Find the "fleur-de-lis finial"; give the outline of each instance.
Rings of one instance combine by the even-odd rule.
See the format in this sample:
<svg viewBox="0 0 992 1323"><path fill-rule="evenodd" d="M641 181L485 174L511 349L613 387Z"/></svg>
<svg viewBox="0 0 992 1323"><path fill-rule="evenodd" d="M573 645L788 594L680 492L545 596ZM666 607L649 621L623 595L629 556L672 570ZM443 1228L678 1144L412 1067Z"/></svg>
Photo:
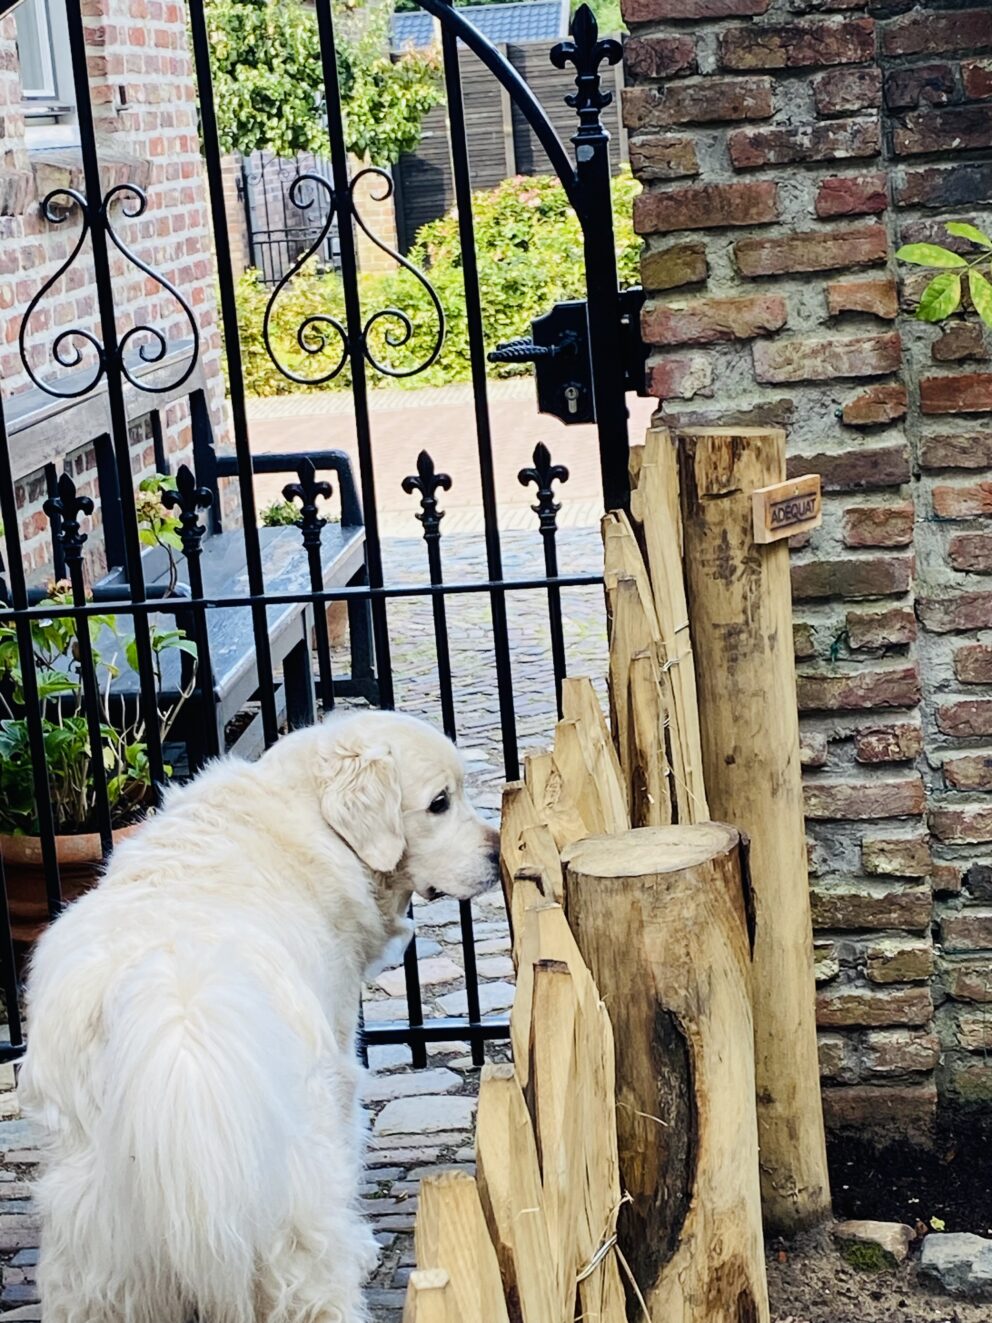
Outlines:
<svg viewBox="0 0 992 1323"><path fill-rule="evenodd" d="M197 555L206 529L199 516L199 511L211 508L213 501L212 494L208 488L198 486L193 471L184 463L177 471L175 489L165 489L161 495L162 504L169 510L177 510L184 553L188 558Z"/></svg>
<svg viewBox="0 0 992 1323"><path fill-rule="evenodd" d="M317 499L330 499L333 490L330 482L316 479L316 467L311 459L303 459L297 467L298 482L284 486L282 495L288 503L298 499L301 507L300 516L295 525L302 530L304 547L319 547L322 529L328 521L317 512Z"/></svg>
<svg viewBox="0 0 992 1323"><path fill-rule="evenodd" d="M571 39L555 44L550 53L551 63L562 70L570 62L576 69L575 80L577 91L565 98L567 104L577 111L580 122L580 133L600 130L600 111L613 101L613 93L602 91L599 67L604 61L611 66L617 64L622 56L622 48L619 42L611 38L599 39L597 19L587 4L582 4L573 17L570 27Z"/></svg>
<svg viewBox="0 0 992 1323"><path fill-rule="evenodd" d="M82 557L82 548L87 539L87 534L81 531L79 517L92 515L95 503L89 496L77 494L75 484L68 473L63 473L58 480L56 494L45 501L43 508L51 522L54 536L61 545L67 564L81 563Z"/></svg>
<svg viewBox="0 0 992 1323"><path fill-rule="evenodd" d="M416 516L423 526L425 539L438 538L440 522L445 513L438 508L436 493L440 490L449 491L452 485L452 479L448 474L436 472L433 458L425 451L421 451L417 460L417 475L411 475L404 478L401 485L404 492L408 494L418 491L421 495L421 510Z"/></svg>
<svg viewBox="0 0 992 1323"><path fill-rule="evenodd" d="M530 508L538 515L542 532L554 531L556 527L556 518L561 506L554 498L553 482L566 482L570 476L566 466L559 464L552 464L549 449L542 443L537 443L533 453L533 467L525 467L518 472L518 480L523 487L533 482L537 489L537 503Z"/></svg>

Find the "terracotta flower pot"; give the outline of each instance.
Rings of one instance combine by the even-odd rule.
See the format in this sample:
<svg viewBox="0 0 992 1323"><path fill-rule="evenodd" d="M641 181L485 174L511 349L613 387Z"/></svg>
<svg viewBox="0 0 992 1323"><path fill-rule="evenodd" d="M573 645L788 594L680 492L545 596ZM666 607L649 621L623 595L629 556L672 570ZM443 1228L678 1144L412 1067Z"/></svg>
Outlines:
<svg viewBox="0 0 992 1323"><path fill-rule="evenodd" d="M3 863L12 933L15 942L26 948L31 946L48 924L45 874L41 841L39 837L0 834L0 857ZM75 899L96 884L102 872L102 854L99 834L57 835L55 841L63 898L67 902ZM133 833L139 824L134 824L114 831L113 838L115 845Z"/></svg>

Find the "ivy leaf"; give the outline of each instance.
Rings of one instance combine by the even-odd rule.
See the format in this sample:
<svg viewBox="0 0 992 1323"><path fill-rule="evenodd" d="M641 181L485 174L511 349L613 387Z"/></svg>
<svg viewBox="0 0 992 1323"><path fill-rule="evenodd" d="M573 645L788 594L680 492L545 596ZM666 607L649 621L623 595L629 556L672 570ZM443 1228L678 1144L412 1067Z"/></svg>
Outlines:
<svg viewBox="0 0 992 1323"><path fill-rule="evenodd" d="M986 277L976 270L970 270L969 275L969 290L973 304L982 321L988 326L992 328L992 285Z"/></svg>
<svg viewBox="0 0 992 1323"><path fill-rule="evenodd" d="M935 277L928 285L922 294L916 316L920 320L928 322L939 322L955 311L959 307L961 299L961 277L956 273L947 272Z"/></svg>
<svg viewBox="0 0 992 1323"><path fill-rule="evenodd" d="M922 243L905 245L898 249L895 255L897 259L911 264L937 268L952 268L967 267L967 262L963 257L939 245Z"/></svg>
<svg viewBox="0 0 992 1323"><path fill-rule="evenodd" d="M953 236L965 239L981 247L992 249L992 238L974 226L963 222L952 222L945 225L947 232Z"/></svg>

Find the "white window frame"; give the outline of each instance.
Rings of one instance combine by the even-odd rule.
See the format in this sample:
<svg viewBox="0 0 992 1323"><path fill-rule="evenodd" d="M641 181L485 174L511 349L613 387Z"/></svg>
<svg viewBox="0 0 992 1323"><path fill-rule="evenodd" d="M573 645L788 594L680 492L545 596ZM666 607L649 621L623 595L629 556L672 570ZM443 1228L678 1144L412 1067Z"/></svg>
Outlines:
<svg viewBox="0 0 992 1323"><path fill-rule="evenodd" d="M45 75L45 86L40 88L22 87L24 110L30 126L34 132L33 120L44 120L48 124L55 122L63 124L75 121L74 94L65 0L24 0L15 10L17 23L28 22L34 25Z"/></svg>

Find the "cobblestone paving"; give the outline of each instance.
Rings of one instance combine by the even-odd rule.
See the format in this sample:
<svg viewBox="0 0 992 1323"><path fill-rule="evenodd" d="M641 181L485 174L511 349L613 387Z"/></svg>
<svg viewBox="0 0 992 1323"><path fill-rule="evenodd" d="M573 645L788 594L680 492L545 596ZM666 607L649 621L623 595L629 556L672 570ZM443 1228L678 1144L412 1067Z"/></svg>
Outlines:
<svg viewBox="0 0 992 1323"><path fill-rule="evenodd" d="M370 1150L363 1199L383 1252L380 1266L369 1288L375 1323L394 1323L400 1316L406 1281L413 1261L412 1232L420 1180L425 1173L452 1166L472 1167L472 1130L478 1075L463 1043L432 1044L427 1071L410 1070L408 1050L395 1046L372 1050L366 1096L370 1115ZM497 822L504 771L489 596L479 593L449 599L447 607L458 736L469 763L470 791L480 809ZM41 1319L34 1282L37 1253L37 1224L27 1187L37 1158L29 1126L19 1118L11 1068L0 1068L0 1306L6 1323ZM546 592L528 589L507 595L518 746L520 750L547 745L555 719ZM441 723L431 605L428 600L398 599L390 603L388 614L398 708ZM457 904L444 899L418 907L418 946L426 1016L465 1013L463 962ZM484 1013L505 1013L513 999L508 933L501 895L494 891L474 903L479 976ZM591 586L562 590L568 670L600 679L606 666L602 589ZM445 576L451 583L485 580L485 554L481 537L456 533L442 540ZM599 531L588 528L567 528L558 536L561 574L600 572ZM532 532L510 532L502 537L505 579L543 575L542 542L535 526ZM426 578L426 552L420 539L394 539L383 543L387 583L415 583ZM384 973L367 995L366 1015L369 1022L406 1018L402 970ZM486 1050L489 1060L506 1059L507 1047L499 1043Z"/></svg>

